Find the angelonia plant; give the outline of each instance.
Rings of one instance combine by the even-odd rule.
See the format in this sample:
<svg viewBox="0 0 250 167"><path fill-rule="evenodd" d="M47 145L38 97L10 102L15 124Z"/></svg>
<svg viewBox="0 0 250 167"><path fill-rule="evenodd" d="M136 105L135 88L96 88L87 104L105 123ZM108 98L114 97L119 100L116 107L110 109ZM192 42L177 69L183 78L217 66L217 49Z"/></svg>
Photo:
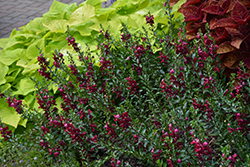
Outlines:
<svg viewBox="0 0 250 167"><path fill-rule="evenodd" d="M120 40L115 40L109 30L102 29L97 37L100 62L96 62L87 48L84 53L76 42L74 37L67 31L67 43L74 49L74 53L68 53L70 64L65 65L65 55L55 50L52 60L45 59L43 52L37 57L40 66L39 73L45 78L44 82L35 83L38 90L37 97L38 105L44 111L40 113L32 110L26 113L26 107L16 98L1 94L1 98L7 98L7 103L25 118L29 118L33 124L31 129L21 135L9 133L8 129L3 124L0 131L6 142L6 147L10 154L1 151L1 160L12 162L20 156L13 148L27 148L42 155L43 164L55 166L157 166L162 167L185 166L248 166L250 162L249 152L250 148L250 138L249 87L250 83L249 76L242 63L239 67L238 73L234 74L228 82L223 76L219 60L216 51L218 47L208 34L197 33L197 39L190 41L186 40L184 29L170 31L175 34L167 34L160 36L155 33L154 20L153 15L148 14L145 19L150 30L133 34L129 32L125 24L123 24ZM48 90L49 83L55 83L58 88L58 94ZM76 65L76 61L72 56L77 53L80 65ZM149 35L155 35L155 43L150 42ZM59 105L54 100L59 97L62 101ZM180 36L176 39L171 38L177 34ZM59 113L59 108L63 109Z"/></svg>

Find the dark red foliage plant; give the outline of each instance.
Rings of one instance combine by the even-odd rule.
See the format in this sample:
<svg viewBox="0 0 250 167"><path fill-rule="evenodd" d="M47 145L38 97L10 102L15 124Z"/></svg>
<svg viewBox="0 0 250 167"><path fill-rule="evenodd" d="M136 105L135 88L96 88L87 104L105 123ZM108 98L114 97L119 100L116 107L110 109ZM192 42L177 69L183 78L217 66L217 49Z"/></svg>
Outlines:
<svg viewBox="0 0 250 167"><path fill-rule="evenodd" d="M189 40L197 38L197 34L200 29L203 34L207 32L205 27L208 23L211 37L215 39L216 43L219 47L218 46L217 54L219 54L222 66L225 70L224 73L229 77L231 72L236 72L240 61L243 61L245 66L250 70L250 16L249 12L250 8L250 0L218 0L220 1L212 0L187 0L181 7L179 11L184 14L185 18L186 25L187 37ZM176 4L176 1L172 2Z"/></svg>
<svg viewBox="0 0 250 167"><path fill-rule="evenodd" d="M37 83L37 103L44 112L40 113L31 111L26 115L35 124L34 131L30 132L34 146L43 156L47 163L60 166L67 164L74 166L110 166L114 167L123 166L170 166L247 166L250 162L249 156L250 146L250 109L249 104L250 80L245 68L240 64L238 73L234 74L228 84L222 78L222 72L220 66L213 66L214 62L219 61L217 54L217 47L209 35L204 32L197 35L195 31L196 38L192 41L187 41L182 30L174 34L157 35L154 31L153 15L147 15L146 20L151 31L147 31L131 34L124 23L120 40L114 40L111 33L107 30L101 30L97 38L99 62L93 58L93 54L87 47L83 53L73 36L68 34L68 44L74 48L74 52L79 55L75 57L72 53L65 55L55 50L53 59L47 61L42 53L39 55L40 73L45 79L44 83ZM201 5L196 5L201 1L188 1L183 9L189 9L193 14L185 18L193 21L193 26L202 27L202 21L210 18L212 14L204 11L213 10L205 2ZM220 21L230 10L229 5L208 1L218 8L217 14L221 16ZM10 141L14 140L21 145L25 143L16 135L12 137L10 135L4 138ZM11 106L18 110L21 103L17 100L12 100ZM235 24L247 22L247 17L237 17L239 22L232 20ZM57 87L57 91L50 90L48 85L54 83ZM69 56L70 63L65 65L64 60L66 56ZM153 41L148 37L150 33L154 34ZM8 132L2 128L1 132L4 136ZM191 30L187 27L189 35ZM179 35L178 39L172 38ZM237 77L237 83L234 82Z"/></svg>

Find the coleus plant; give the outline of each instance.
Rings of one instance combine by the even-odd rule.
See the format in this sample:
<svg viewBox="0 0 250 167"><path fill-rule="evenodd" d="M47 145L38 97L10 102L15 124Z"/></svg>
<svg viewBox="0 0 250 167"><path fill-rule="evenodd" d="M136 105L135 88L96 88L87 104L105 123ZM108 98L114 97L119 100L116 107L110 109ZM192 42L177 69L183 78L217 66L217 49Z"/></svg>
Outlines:
<svg viewBox="0 0 250 167"><path fill-rule="evenodd" d="M37 46L43 50L46 58L53 59L53 50L57 49L64 54L72 50L64 39L66 38L65 32L66 32L68 26L76 41L83 46L87 43L93 52L97 52L95 36L99 33L100 23L105 28L113 32L115 38L119 40L119 32L121 28L121 22L126 23L130 31L133 32L142 31L142 26L145 25L144 18L148 11L154 14L157 33L161 33L161 30L169 30L168 19L165 14L165 10L163 7L163 2L160 0L135 0L131 1L123 0L116 1L110 8L102 8L101 5L104 0L87 0L78 6L74 3L67 5L55 0L50 8L49 12L45 13L42 17L36 18L29 23L18 30L14 29L9 38L0 39L0 47L2 48L0 51L0 92L2 93L6 91L10 92L23 100L23 103L30 106L38 109L37 101L35 97L36 91L34 84L29 77L34 75L38 81L42 79L37 71L39 67L37 57L36 57L39 53ZM11 126L12 130L16 128L20 125L25 126L27 121L22 119L7 104L0 100L0 117L3 122ZM177 27L181 26L177 22L184 20L184 16L178 12L179 6L186 1L182 0L174 6L172 12L175 16L172 19L176 20L176 25ZM57 91L56 86L51 83L50 88L55 92ZM65 56L65 62L69 64L69 59ZM100 59L93 53L96 60ZM59 103L60 99L55 100Z"/></svg>
<svg viewBox="0 0 250 167"><path fill-rule="evenodd" d="M222 0L218 1L214 0L187 0L181 7L179 11L184 14L187 24L185 27L187 31L187 38L191 40L197 37L196 35L199 30L200 29L204 34L206 31L205 27L207 23L209 25L210 35L214 38L216 42L219 47L217 52L220 56L222 68L226 68L224 72L226 76L230 76L229 73L236 72L240 61L243 61L246 66L250 69L250 16L249 12L250 6L250 0ZM173 4L177 2L174 0L172 3Z"/></svg>
<svg viewBox="0 0 250 167"><path fill-rule="evenodd" d="M70 58L70 64L65 63L65 55L56 50L52 60L47 59L42 52L37 58L40 66L39 72L46 80L56 83L59 95L50 90L46 82L35 84L38 88L37 98L39 106L43 111L43 113L30 112L25 114L25 108L17 99L1 94L2 98L8 98L7 102L21 114L30 118L35 124L34 130L25 134L33 138L34 148L43 153L46 163L55 165L70 164L77 166L139 166L167 166L246 166L250 163L249 154L250 134L249 92L250 78L243 66L239 66L239 72L231 77L231 81L227 85L221 74L220 67L211 65L218 60L216 52L217 46L207 34L197 34L197 39L191 42L186 40L181 28L177 39L172 38L179 32L174 29L163 36L159 36L155 31L154 15L146 15L146 21L149 27L144 32L130 33L124 24L121 30L120 40L115 40L108 30L102 29L97 39L100 59L99 66L95 65L96 61L88 48L83 52L72 35L67 35L66 41L75 51L67 54ZM27 148L26 143L18 140L18 135L11 135L6 127L2 127L1 132L11 150L18 148ZM55 100L57 96L61 97L62 101L58 108ZM154 35L156 43L150 42L149 34ZM80 63L77 67L73 52L77 54L77 58ZM14 160L11 156L3 160ZM236 88L234 81L238 79ZM59 107L63 109L59 113ZM16 143L19 147L13 147ZM158 50L154 51L155 46Z"/></svg>

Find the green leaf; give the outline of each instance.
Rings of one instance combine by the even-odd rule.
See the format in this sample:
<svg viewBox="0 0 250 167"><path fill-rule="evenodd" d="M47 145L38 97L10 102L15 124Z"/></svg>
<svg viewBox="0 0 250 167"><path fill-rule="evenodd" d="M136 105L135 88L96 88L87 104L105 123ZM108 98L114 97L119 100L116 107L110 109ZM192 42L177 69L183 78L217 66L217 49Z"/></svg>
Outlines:
<svg viewBox="0 0 250 167"><path fill-rule="evenodd" d="M8 83L5 84L0 86L0 93L3 93L11 87L12 86Z"/></svg>
<svg viewBox="0 0 250 167"><path fill-rule="evenodd" d="M138 28L138 25L134 19L131 18L133 17L128 16L127 21L127 26L130 26L134 28Z"/></svg>
<svg viewBox="0 0 250 167"><path fill-rule="evenodd" d="M78 8L76 3L74 3L70 4L70 5L66 7L65 12L65 19L68 19L66 20L70 19L70 15Z"/></svg>
<svg viewBox="0 0 250 167"><path fill-rule="evenodd" d="M105 2L107 0L86 0L86 4L96 7L98 5L100 9L101 5L101 2Z"/></svg>
<svg viewBox="0 0 250 167"><path fill-rule="evenodd" d="M11 33L9 37L11 38L12 37L18 33L19 32L15 29L17 28L14 28Z"/></svg>
<svg viewBox="0 0 250 167"><path fill-rule="evenodd" d="M178 2L174 5L173 5L172 9L172 13L173 13L177 12L180 8L187 0L178 0Z"/></svg>
<svg viewBox="0 0 250 167"><path fill-rule="evenodd" d="M45 44L45 39L43 38L41 39L40 39L32 44L28 47L26 52L26 56L28 59L32 59L38 56L40 52L38 48L37 47L37 46L43 50L44 50Z"/></svg>
<svg viewBox="0 0 250 167"><path fill-rule="evenodd" d="M19 85L17 89L19 90L15 92L14 91L13 95L17 95L20 94L25 96L31 92L35 91L36 89L35 90L35 86L34 82L29 78L28 77L21 79Z"/></svg>
<svg viewBox="0 0 250 167"><path fill-rule="evenodd" d="M64 3L54 0L54 1L50 8L49 12L45 13L43 16L51 20L56 19L62 19L64 18L65 10L66 9L68 5Z"/></svg>
<svg viewBox="0 0 250 167"><path fill-rule="evenodd" d="M10 41L14 39L10 38L1 38L0 41L0 47L2 48L6 48L6 47L9 42Z"/></svg>
<svg viewBox="0 0 250 167"><path fill-rule="evenodd" d="M45 53L46 57L50 57L46 55L52 55L56 49L59 50L63 47L67 45L67 41L66 40L62 40L60 41L55 41L48 43L50 44L46 46L45 49ZM74 37L76 38L75 35Z"/></svg>
<svg viewBox="0 0 250 167"><path fill-rule="evenodd" d="M145 17L139 14L131 14L130 17L132 19L131 21L128 17L128 23L130 20L130 23L127 24L131 24L136 25L131 22L134 22L137 24L137 27L134 28L140 28L136 30L138 31L139 29L142 30L142 26L143 26L147 25L145 23Z"/></svg>
<svg viewBox="0 0 250 167"><path fill-rule="evenodd" d="M94 29L89 28L93 25L95 24L92 22L84 22L86 23L82 23L77 25L72 26L71 29L72 29L79 32L82 36L89 36L91 35L91 31Z"/></svg>
<svg viewBox="0 0 250 167"><path fill-rule="evenodd" d="M44 26L43 27L43 23L44 23L46 19L41 17L37 17L39 18L36 18L28 23L26 26L28 28L36 32L36 34L38 34L43 31L47 31L49 29Z"/></svg>
<svg viewBox="0 0 250 167"><path fill-rule="evenodd" d="M32 34L28 33L30 34L26 33L20 33L22 34L18 34L14 36L15 39L19 41L23 41L27 42L31 40L33 38L38 38L36 35Z"/></svg>
<svg viewBox="0 0 250 167"><path fill-rule="evenodd" d="M161 9L159 10L154 12L153 14L155 17L155 22L162 23L163 24L167 24L167 23L169 20L167 16L165 14L165 9Z"/></svg>
<svg viewBox="0 0 250 167"><path fill-rule="evenodd" d="M68 21L66 20L60 19L62 20L54 20L48 21L42 24L47 28L52 32L63 33L65 33L67 29Z"/></svg>
<svg viewBox="0 0 250 167"><path fill-rule="evenodd" d="M27 104L28 106L34 101L35 97L33 94L29 94L24 98L23 103L23 104Z"/></svg>
<svg viewBox="0 0 250 167"><path fill-rule="evenodd" d="M122 27L122 26L121 22L116 21L112 20L113 21L109 21L110 28L110 32L111 30L113 37L114 35L114 38L118 39L120 36L120 31Z"/></svg>
<svg viewBox="0 0 250 167"><path fill-rule="evenodd" d="M19 125L20 125L26 128L26 125L28 120L27 119L23 119L22 116L18 124Z"/></svg>
<svg viewBox="0 0 250 167"><path fill-rule="evenodd" d="M16 66L18 66L26 68L26 67L29 62L29 60L24 57L22 57L18 62L17 60Z"/></svg>
<svg viewBox="0 0 250 167"><path fill-rule="evenodd" d="M1 68L0 77L0 85L7 83L6 82L6 81L5 77L8 72L9 68L9 67L0 62L0 70Z"/></svg>
<svg viewBox="0 0 250 167"><path fill-rule="evenodd" d="M12 126L16 128L17 128L17 126L20 120L20 115L18 115L16 111L15 112L14 108L8 107L8 105L5 101L4 103L4 99L0 99L0 118L3 124L4 123Z"/></svg>
<svg viewBox="0 0 250 167"><path fill-rule="evenodd" d="M80 24L84 22L86 22L91 18L95 16L95 7L92 6L87 4L84 4L84 5L80 7L71 14L69 22L69 25L75 25Z"/></svg>
<svg viewBox="0 0 250 167"><path fill-rule="evenodd" d="M22 54L24 49L14 49L16 50L12 50L10 51L4 50L2 55L0 57L0 62L2 62L4 64L9 66L10 65L14 62L18 60L19 60L19 59Z"/></svg>
<svg viewBox="0 0 250 167"><path fill-rule="evenodd" d="M29 73L33 73L39 69L41 67L37 64L33 64L31 62L29 66L28 64L24 70L23 70L22 74L25 75Z"/></svg>
<svg viewBox="0 0 250 167"><path fill-rule="evenodd" d="M61 97L57 97L59 98L56 98L55 102L56 100L56 106L58 109L60 114L61 110L62 112L61 103L63 103L64 102Z"/></svg>
<svg viewBox="0 0 250 167"><path fill-rule="evenodd" d="M65 10L68 5L64 3L60 2L56 0L54 0L53 3L50 8L49 12L61 12L65 11Z"/></svg>
<svg viewBox="0 0 250 167"><path fill-rule="evenodd" d="M8 80L5 82L11 82L15 81L16 78L21 71L21 68L19 68L15 66L16 67L11 67L9 71L8 72L8 76L6 76L6 80Z"/></svg>
<svg viewBox="0 0 250 167"><path fill-rule="evenodd" d="M140 2L139 6L137 10L138 10L148 7L149 3L149 0L142 0L142 2Z"/></svg>

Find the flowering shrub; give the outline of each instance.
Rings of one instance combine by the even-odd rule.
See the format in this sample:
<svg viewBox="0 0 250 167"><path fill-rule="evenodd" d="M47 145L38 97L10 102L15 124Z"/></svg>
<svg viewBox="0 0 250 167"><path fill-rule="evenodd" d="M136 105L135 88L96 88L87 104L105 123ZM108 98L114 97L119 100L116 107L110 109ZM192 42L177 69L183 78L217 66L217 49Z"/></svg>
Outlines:
<svg viewBox="0 0 250 167"><path fill-rule="evenodd" d="M131 34L124 24L121 33L121 40L115 40L108 30L101 30L97 39L100 59L99 66L95 66L95 61L89 49L83 53L71 35L67 36L68 45L72 46L77 54L81 65L77 66L72 53L68 53L70 60L70 66L64 63L65 55L55 50L53 61L48 61L41 52L38 58L40 69L40 73L48 82L37 83L38 92L37 99L39 106L45 112L41 113L32 112L24 113L25 106L20 107L21 102L13 99L11 106L17 108L19 112L35 122L31 134L30 141L34 142L33 149L42 153L46 163L62 166L69 164L77 166L170 166L245 166L250 163L249 151L250 137L250 129L249 96L249 75L241 65L239 68L239 72L231 77L230 82L226 83L221 74L220 66L210 65L217 61L216 46L210 36L203 34L197 34L197 39L192 42L188 42L183 35L183 30L180 28L179 39L173 39L171 33L162 38L154 32L154 16L148 15L146 20L151 31L147 31ZM58 89L57 93L48 90L49 81L57 84ZM150 34L155 36L155 41L152 45L148 37ZM19 135L8 138L10 142L17 139ZM55 98L62 98L60 105L55 102ZM64 111L58 112L59 106ZM22 147L25 147L25 142L21 142ZM154 52L153 47L159 48Z"/></svg>

